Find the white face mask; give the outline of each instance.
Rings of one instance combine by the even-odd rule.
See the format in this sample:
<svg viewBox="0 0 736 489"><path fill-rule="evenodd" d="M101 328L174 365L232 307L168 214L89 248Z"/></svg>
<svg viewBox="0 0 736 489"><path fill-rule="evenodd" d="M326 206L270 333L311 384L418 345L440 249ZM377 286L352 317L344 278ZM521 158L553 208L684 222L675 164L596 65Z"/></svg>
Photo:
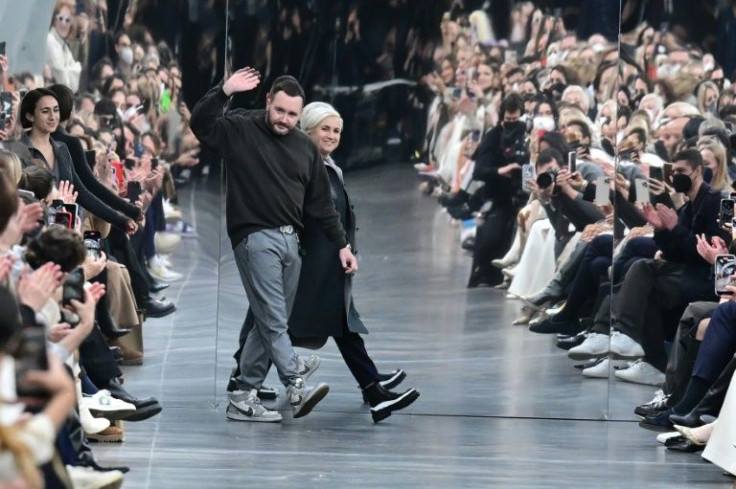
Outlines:
<svg viewBox="0 0 736 489"><path fill-rule="evenodd" d="M125 47L120 54L120 57L123 62L129 65L132 64L133 60L133 52L132 48L129 47Z"/></svg>
<svg viewBox="0 0 736 489"><path fill-rule="evenodd" d="M533 125L534 129L538 129L548 131L555 131L555 121L553 117L549 116L536 116L533 120Z"/></svg>

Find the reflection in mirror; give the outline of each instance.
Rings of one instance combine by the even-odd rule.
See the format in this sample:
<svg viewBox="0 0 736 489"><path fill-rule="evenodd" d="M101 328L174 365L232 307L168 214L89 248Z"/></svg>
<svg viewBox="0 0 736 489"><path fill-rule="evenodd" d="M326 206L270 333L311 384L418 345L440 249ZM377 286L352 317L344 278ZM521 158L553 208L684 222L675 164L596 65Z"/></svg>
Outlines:
<svg viewBox="0 0 736 489"><path fill-rule="evenodd" d="M613 264L612 327L610 350L613 357L610 397L610 416L615 419L632 419L634 413L644 418L639 425L657 431L672 429L671 414L690 415L731 358L716 360L702 356L707 340L707 319L717 307L711 270L717 254L728 254L732 213L730 198L732 171L730 104L734 101L718 61L731 62L715 50L715 40L695 26L716 23L714 15L702 11L700 20L689 18L684 6L675 5L666 10L626 8L639 2L626 2L622 13L620 83L617 95L619 110L616 210L621 229ZM697 235L705 238L699 245Z"/></svg>

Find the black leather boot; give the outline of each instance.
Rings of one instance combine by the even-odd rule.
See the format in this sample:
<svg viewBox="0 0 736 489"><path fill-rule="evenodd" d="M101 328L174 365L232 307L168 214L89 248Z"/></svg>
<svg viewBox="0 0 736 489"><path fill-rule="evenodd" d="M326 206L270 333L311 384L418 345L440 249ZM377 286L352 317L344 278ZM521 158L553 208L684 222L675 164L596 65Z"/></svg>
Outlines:
<svg viewBox="0 0 736 489"><path fill-rule="evenodd" d="M104 336L109 339L115 339L126 335L131 332L131 329L127 329L119 328L114 319L111 315L104 296L97 305L96 310L96 320L99 327Z"/></svg>
<svg viewBox="0 0 736 489"><path fill-rule="evenodd" d="M378 381L364 390L365 395L371 407L371 414L374 422L376 423L390 416L393 411L402 409L413 403L420 395L416 389L412 388L400 394L384 389Z"/></svg>
<svg viewBox="0 0 736 489"><path fill-rule="evenodd" d="M136 409L135 413L124 418L127 421L141 421L156 415L162 411L162 407L156 399L152 397L144 398L136 398L126 391L117 379L111 379L105 388L111 393L112 397L134 405Z"/></svg>
<svg viewBox="0 0 736 489"><path fill-rule="evenodd" d="M715 382L708 390L705 396L691 412L685 415L678 415L674 414L669 417L672 423L680 426L695 427L702 425L701 416L707 415L717 417L722 406L733 376L736 371L736 356L731 360Z"/></svg>

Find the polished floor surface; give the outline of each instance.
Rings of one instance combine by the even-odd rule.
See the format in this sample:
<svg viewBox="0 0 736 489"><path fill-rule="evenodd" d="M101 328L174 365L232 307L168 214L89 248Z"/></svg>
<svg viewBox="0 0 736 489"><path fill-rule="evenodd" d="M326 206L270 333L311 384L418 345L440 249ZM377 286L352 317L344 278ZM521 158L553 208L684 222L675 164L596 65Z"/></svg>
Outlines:
<svg viewBox="0 0 736 489"><path fill-rule="evenodd" d="M225 387L233 362L231 355L247 304L224 233L220 198L204 190L201 181L181 194L183 212L198 230L199 238L184 240L173 261L185 277L164 293L179 305L177 314L145 323L145 365L126 369L126 384L135 395L156 395L165 406L162 415L141 423L126 423L126 443L95 447L102 463L130 465L127 488L376 487L588 488L593 487L732 487L721 471L695 455L673 454L656 445L653 434L637 428L631 412L636 403L650 399L654 389L603 380L583 379L549 337L530 334L525 328L510 326L520 306L495 289L466 290L470 259L459 247L458 232L432 200L416 192L417 179L407 166L390 165L345 175L359 220L358 244L361 260L355 287L355 302L371 334L366 337L367 348L382 371L400 367L410 373L404 385L417 387L422 395L414 405L375 426L355 384L332 342L319 352L323 364L313 379L330 383L331 392L310 416L294 421L286 411L284 422L276 425L231 422L224 419ZM269 384L278 385L271 374Z"/></svg>

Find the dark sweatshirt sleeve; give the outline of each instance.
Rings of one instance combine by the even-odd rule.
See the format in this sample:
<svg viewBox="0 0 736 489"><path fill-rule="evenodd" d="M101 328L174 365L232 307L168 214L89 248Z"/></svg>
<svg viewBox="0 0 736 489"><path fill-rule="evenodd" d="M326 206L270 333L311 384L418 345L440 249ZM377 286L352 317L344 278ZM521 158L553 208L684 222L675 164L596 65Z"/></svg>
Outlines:
<svg viewBox="0 0 736 489"><path fill-rule="evenodd" d="M221 83L210 90L194 107L190 121L190 127L199 141L216 150L232 146L228 144L229 139L236 135L236 128L234 117L242 117L238 114L232 114L228 117L224 112L224 107L230 98L223 92Z"/></svg>
<svg viewBox="0 0 736 489"><path fill-rule="evenodd" d="M84 184L75 170L68 150L65 144L60 150L67 153L64 157L68 162L69 168L72 178L72 183L76 192L78 193L77 203L85 209L98 217L120 229L125 231L127 227L128 218L120 213L115 211L90 192Z"/></svg>
<svg viewBox="0 0 736 489"><path fill-rule="evenodd" d="M141 209L121 198L106 187L96 179L87 163L81 144L77 138L70 136L61 140L66 144L71 156L75 172L83 184L88 190L105 204L117 211L122 213L131 219L136 220L140 217Z"/></svg>
<svg viewBox="0 0 736 489"><path fill-rule="evenodd" d="M348 244L344 230L340 222L332 197L329 179L327 172L315 147L313 152L310 179L306 189L304 207L304 212L317 221L329 240L335 244L341 249Z"/></svg>

